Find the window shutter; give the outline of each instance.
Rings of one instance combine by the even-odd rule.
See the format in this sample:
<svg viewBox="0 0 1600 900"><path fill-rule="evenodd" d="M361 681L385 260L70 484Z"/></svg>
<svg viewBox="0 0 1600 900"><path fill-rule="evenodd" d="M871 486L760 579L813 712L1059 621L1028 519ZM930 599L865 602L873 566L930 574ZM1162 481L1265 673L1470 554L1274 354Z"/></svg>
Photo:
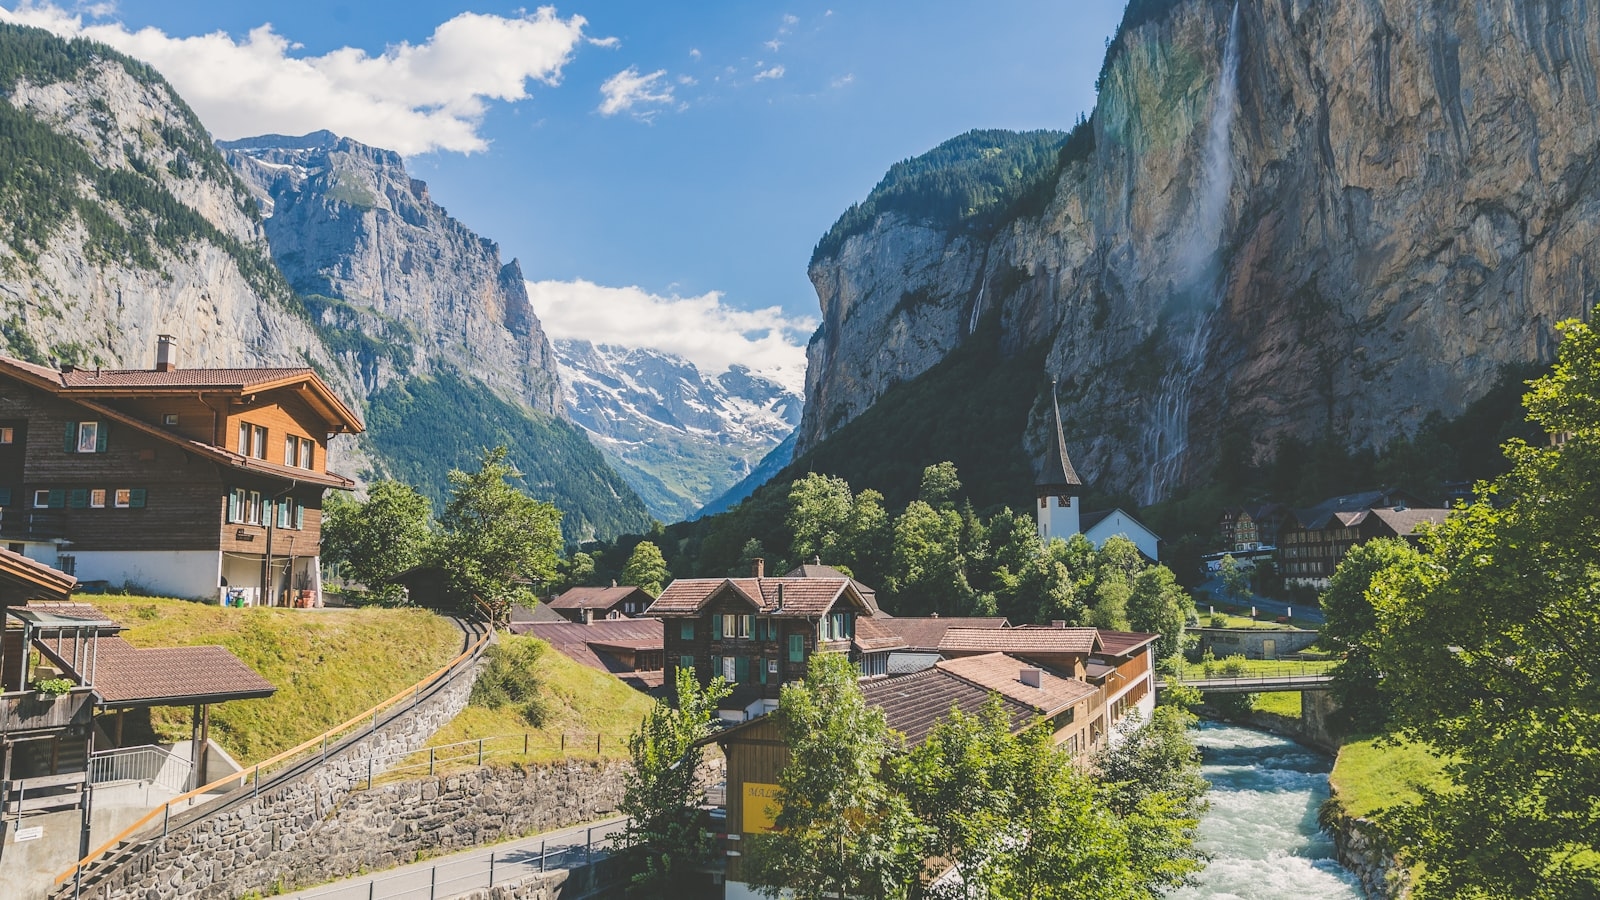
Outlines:
<svg viewBox="0 0 1600 900"><path fill-rule="evenodd" d="M50 489L48 493L48 508L55 509L65 508L66 504L66 493L65 489Z"/></svg>
<svg viewBox="0 0 1600 900"><path fill-rule="evenodd" d="M750 658L741 656L735 658L735 681L743 683L749 681L749 666Z"/></svg>
<svg viewBox="0 0 1600 900"><path fill-rule="evenodd" d="M134 488L130 490L130 508L143 508L146 506L147 490L142 488Z"/></svg>
<svg viewBox="0 0 1600 900"><path fill-rule="evenodd" d="M680 622L680 640L694 640L694 622L691 620Z"/></svg>
<svg viewBox="0 0 1600 900"><path fill-rule="evenodd" d="M304 529L304 516L305 508L301 505L296 504L294 511L294 522L293 527L297 529Z"/></svg>
<svg viewBox="0 0 1600 900"><path fill-rule="evenodd" d="M0 507L10 506L12 502L12 488L0 488Z"/></svg>
<svg viewBox="0 0 1600 900"><path fill-rule="evenodd" d="M722 657L714 655L710 659L711 665L712 678L722 675Z"/></svg>
<svg viewBox="0 0 1600 900"><path fill-rule="evenodd" d="M765 658L757 658L756 662L758 669L758 679L761 684L766 684L768 681L768 667Z"/></svg>
<svg viewBox="0 0 1600 900"><path fill-rule="evenodd" d="M723 629L722 618L719 614L712 616L712 640L721 640L723 637Z"/></svg>
<svg viewBox="0 0 1600 900"><path fill-rule="evenodd" d="M64 448L65 452L72 453L76 452L77 448L78 422L68 422L66 425Z"/></svg>
<svg viewBox="0 0 1600 900"><path fill-rule="evenodd" d="M70 490L68 505L71 509L87 509L88 493L87 489L79 488Z"/></svg>
<svg viewBox="0 0 1600 900"><path fill-rule="evenodd" d="M241 509L240 496L238 491L230 491L227 495L227 521L230 523L236 523L240 521Z"/></svg>
<svg viewBox="0 0 1600 900"><path fill-rule="evenodd" d="M96 453L102 453L106 452L108 444L108 423L103 421L97 423L96 438Z"/></svg>
<svg viewBox="0 0 1600 900"><path fill-rule="evenodd" d="M789 637L789 662L803 662L803 636L798 634L791 634Z"/></svg>

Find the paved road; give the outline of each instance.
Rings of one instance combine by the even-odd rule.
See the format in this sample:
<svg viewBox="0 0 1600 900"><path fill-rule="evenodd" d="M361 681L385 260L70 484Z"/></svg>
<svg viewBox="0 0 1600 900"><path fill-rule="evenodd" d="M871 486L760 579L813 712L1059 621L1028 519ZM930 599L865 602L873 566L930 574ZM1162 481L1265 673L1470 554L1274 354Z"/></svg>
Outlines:
<svg viewBox="0 0 1600 900"><path fill-rule="evenodd" d="M516 880L541 870L541 851L543 868L554 869L583 865L588 855L587 844L592 837L595 855L599 855L607 837L619 831L626 817L616 817L594 823L430 859L423 862L306 889L282 896L294 900L443 900L474 890Z"/></svg>
<svg viewBox="0 0 1600 900"><path fill-rule="evenodd" d="M1261 597L1254 597L1242 604L1246 608L1252 605L1258 608L1259 618L1271 618L1286 615L1289 608L1293 606L1295 620L1298 625L1316 627L1324 622L1324 615L1319 608L1303 604L1295 606L1282 602ZM1225 602L1237 607L1241 604L1224 600L1220 578L1212 577L1201 584L1198 589L1203 596L1198 602L1199 611L1204 626L1207 612L1204 594L1216 598L1214 602L1219 606Z"/></svg>

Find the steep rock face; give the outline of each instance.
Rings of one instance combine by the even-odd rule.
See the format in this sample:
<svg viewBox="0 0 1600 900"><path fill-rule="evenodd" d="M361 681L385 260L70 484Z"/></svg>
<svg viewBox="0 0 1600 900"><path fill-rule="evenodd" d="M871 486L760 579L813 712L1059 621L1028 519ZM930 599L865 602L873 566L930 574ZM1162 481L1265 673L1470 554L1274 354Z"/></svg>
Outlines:
<svg viewBox="0 0 1600 900"><path fill-rule="evenodd" d="M1244 426L1264 456L1279 433L1340 436L1354 446L1380 444L1435 410L1454 415L1491 385L1502 363L1550 357L1556 320L1585 315L1596 296L1600 187L1592 172L1600 131L1595 70L1600 56L1600 13L1580 4L1464 3L1376 0L1329 4L1183 0L1159 19L1129 30L1112 49L1093 119L1093 150L1066 160L1045 211L979 231L886 215L811 266L825 321L811 345L802 453L865 409L890 386L922 373L968 336L981 315L999 315L1006 346L1049 345L1039 396L1058 378L1074 461L1098 486L1153 501L1207 473L1223 424ZM1026 441L1037 458L1045 445L1041 401ZM1225 77L1230 31L1236 42L1236 82Z"/></svg>
<svg viewBox="0 0 1600 900"><path fill-rule="evenodd" d="M792 433L800 418L801 398L761 374L737 365L719 374L706 374L686 358L646 348L626 348L573 339L555 342L572 420L581 426L661 521L675 521L688 517L750 473L765 456Z"/></svg>
<svg viewBox="0 0 1600 900"><path fill-rule="evenodd" d="M347 348L367 392L377 391L397 378L450 370L482 381L506 397L547 415L565 416L553 352L529 302L518 262L501 263L498 245L473 233L430 199L426 184L407 175L399 155L323 131L302 137L268 136L221 143L229 163L245 178L260 201L274 258L324 330L392 337L372 345ZM403 341L408 351L399 355L383 345Z"/></svg>

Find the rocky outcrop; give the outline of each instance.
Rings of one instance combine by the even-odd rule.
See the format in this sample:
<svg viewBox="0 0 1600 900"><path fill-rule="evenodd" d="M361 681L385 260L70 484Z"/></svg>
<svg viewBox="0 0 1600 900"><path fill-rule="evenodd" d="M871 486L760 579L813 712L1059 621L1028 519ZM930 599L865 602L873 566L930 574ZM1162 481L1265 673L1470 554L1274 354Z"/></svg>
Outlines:
<svg viewBox="0 0 1600 900"><path fill-rule="evenodd" d="M317 325L330 334L366 334L372 341L333 342L342 359L369 395L396 380L446 369L483 382L504 396L545 415L565 417L554 354L530 303L518 261L502 262L497 244L472 232L430 199L426 183L408 176L400 155L324 131L300 137L268 136L221 143L230 165L244 177L260 204L273 257L296 292L305 297Z"/></svg>
<svg viewBox="0 0 1600 900"><path fill-rule="evenodd" d="M1396 859L1393 851L1374 823L1367 819L1349 816L1341 812L1335 798L1325 805L1319 817L1323 826L1333 837L1338 861L1358 878L1365 896L1374 900L1400 900L1410 895L1408 869Z"/></svg>
<svg viewBox="0 0 1600 900"><path fill-rule="evenodd" d="M1581 5L1363 0L1334 4L1180 0L1160 17L1127 30L1112 48L1091 122L1094 148L1065 162L1044 211L977 229L886 214L810 266L824 321L809 347L808 403L798 445L802 454L875 402L889 387L919 375L967 339L982 316L998 316L1006 347L1049 346L1040 392L1058 377L1074 463L1099 487L1151 502L1208 473L1223 422L1243 425L1264 458L1281 432L1309 439L1331 433L1358 447L1380 444L1435 411L1455 415L1492 384L1502 364L1550 358L1557 320L1586 314L1600 279L1600 182L1592 176L1599 137L1600 13ZM1043 456L1042 402L1027 445ZM1231 36L1236 67L1227 77Z"/></svg>

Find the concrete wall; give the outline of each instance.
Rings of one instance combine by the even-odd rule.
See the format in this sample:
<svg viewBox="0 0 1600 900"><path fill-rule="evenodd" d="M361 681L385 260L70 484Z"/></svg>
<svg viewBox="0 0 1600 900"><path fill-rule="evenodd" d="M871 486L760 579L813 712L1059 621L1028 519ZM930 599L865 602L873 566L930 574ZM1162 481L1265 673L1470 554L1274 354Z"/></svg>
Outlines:
<svg viewBox="0 0 1600 900"><path fill-rule="evenodd" d="M13 817L0 822L0 896L8 900L34 900L43 896L57 874L75 863L79 855L82 823L81 811L73 810L25 816L20 823L23 829L43 827L42 837L19 843L15 840L18 822Z"/></svg>
<svg viewBox="0 0 1600 900"><path fill-rule="evenodd" d="M223 809L174 815L167 837L147 842L96 879L86 880L81 893L82 900L169 900L173 897L231 899L252 890L267 894L300 868L299 862L317 846L308 840L324 820L336 815L358 785L365 784L369 771L382 772L422 746L433 733L464 709L477 670L469 666L457 672L444 686L413 708L402 707L392 718L330 750L327 761L260 792L236 791ZM52 895L60 899L75 896L71 880Z"/></svg>
<svg viewBox="0 0 1600 900"><path fill-rule="evenodd" d="M81 581L104 580L119 588L126 582L151 591L156 595L217 602L221 558L218 551L151 551L75 551L70 554L76 557L76 577Z"/></svg>
<svg viewBox="0 0 1600 900"><path fill-rule="evenodd" d="M630 874L620 859L613 858L600 861L591 866L532 875L521 880L489 888L482 888L458 895L453 900L605 900L624 897Z"/></svg>
<svg viewBox="0 0 1600 900"><path fill-rule="evenodd" d="M1314 644L1319 634L1316 630L1302 629L1231 628L1198 628L1192 630L1199 635L1199 647L1201 652L1209 648L1218 659L1238 654L1250 659L1281 658L1300 651ZM1265 641L1273 641L1272 656L1265 655Z"/></svg>

